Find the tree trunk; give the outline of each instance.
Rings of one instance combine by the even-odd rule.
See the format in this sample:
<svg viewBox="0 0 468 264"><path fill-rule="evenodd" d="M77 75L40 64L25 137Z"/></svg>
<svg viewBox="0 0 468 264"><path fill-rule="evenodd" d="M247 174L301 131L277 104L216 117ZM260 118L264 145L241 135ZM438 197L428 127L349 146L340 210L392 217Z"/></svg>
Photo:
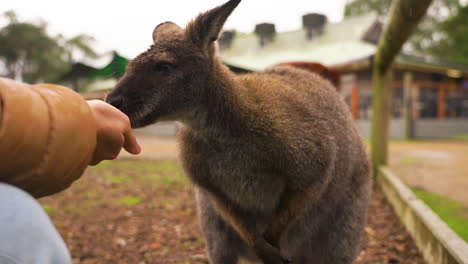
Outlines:
<svg viewBox="0 0 468 264"><path fill-rule="evenodd" d="M391 66L395 58L400 51L402 46L413 32L419 22L426 12L432 0L393 0L389 18L381 37L378 46L374 59L373 70L373 106L371 144L372 160L374 175L377 175L378 167L387 163L388 136L390 117L391 96L391 82L387 82L391 75Z"/></svg>
<svg viewBox="0 0 468 264"><path fill-rule="evenodd" d="M403 89L403 109L404 131L404 136L405 140L412 140L414 136L414 124L413 111L412 100L413 76L411 72L404 72Z"/></svg>
<svg viewBox="0 0 468 264"><path fill-rule="evenodd" d="M12 71L13 79L19 82L23 82L23 71L26 61L26 52L24 51L19 51L18 53L18 57L14 64L13 63Z"/></svg>
<svg viewBox="0 0 468 264"><path fill-rule="evenodd" d="M371 140L372 162L374 166L374 175L377 175L377 167L386 163L387 159L389 131L391 115L390 115L392 88L391 90L392 76L392 71L388 70L383 74L374 70L373 74L372 117Z"/></svg>

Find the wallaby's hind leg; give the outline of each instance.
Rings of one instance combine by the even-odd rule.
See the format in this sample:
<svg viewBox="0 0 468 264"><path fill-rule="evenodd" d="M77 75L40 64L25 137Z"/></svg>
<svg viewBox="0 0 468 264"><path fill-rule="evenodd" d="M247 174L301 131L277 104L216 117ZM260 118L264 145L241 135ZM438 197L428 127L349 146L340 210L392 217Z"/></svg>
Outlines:
<svg viewBox="0 0 468 264"><path fill-rule="evenodd" d="M307 237L300 242L292 247L292 263L335 264L352 264L359 253L361 236L364 228L369 195L368 190L370 184L364 184L361 188L361 193L354 198L340 204L327 216L326 223L321 223L319 228L313 230L309 230L302 228L317 216L315 212L308 212L303 220L302 218L300 223L296 223L288 232L285 246L294 244L298 241L297 237Z"/></svg>
<svg viewBox="0 0 468 264"><path fill-rule="evenodd" d="M239 236L224 220L215 210L207 195L202 190L197 190L197 198L199 214L202 231L203 231L208 253L210 264L236 264L238 261L242 251L244 250L246 246Z"/></svg>

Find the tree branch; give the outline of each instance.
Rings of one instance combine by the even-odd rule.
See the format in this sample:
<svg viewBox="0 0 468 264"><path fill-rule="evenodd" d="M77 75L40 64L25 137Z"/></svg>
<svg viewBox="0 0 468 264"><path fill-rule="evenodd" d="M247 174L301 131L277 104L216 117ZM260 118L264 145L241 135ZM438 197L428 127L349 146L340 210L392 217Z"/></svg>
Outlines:
<svg viewBox="0 0 468 264"><path fill-rule="evenodd" d="M391 67L395 58L400 51L403 45L413 32L420 21L426 12L432 0L393 0L389 18L387 22L379 42L373 65L373 83L372 124L371 147L374 176L378 174L378 166L386 164L387 160L389 129L392 96L391 89L391 84L392 76Z"/></svg>

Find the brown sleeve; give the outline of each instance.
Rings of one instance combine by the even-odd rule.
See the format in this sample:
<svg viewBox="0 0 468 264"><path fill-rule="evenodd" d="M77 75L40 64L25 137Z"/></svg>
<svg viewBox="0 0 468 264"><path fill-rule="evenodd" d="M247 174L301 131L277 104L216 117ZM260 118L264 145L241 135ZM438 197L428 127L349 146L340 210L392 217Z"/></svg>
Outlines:
<svg viewBox="0 0 468 264"><path fill-rule="evenodd" d="M94 119L87 103L81 96L70 89L62 86L46 84L32 85L19 83L0 77L0 181L14 185L28 192L35 197L40 197L58 192L66 188L83 173L88 164L96 144L96 129Z"/></svg>

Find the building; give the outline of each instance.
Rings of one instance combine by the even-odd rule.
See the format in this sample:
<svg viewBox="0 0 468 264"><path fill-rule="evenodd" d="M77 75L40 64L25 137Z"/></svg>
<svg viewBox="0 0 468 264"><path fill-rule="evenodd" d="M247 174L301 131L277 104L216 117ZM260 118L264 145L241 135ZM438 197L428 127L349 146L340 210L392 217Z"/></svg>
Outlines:
<svg viewBox="0 0 468 264"><path fill-rule="evenodd" d="M249 34L226 31L220 39L220 53L224 62L232 67L256 71L278 64L288 62L320 62L341 72L341 91L361 129L363 136L369 136L371 111L372 62L383 27L377 16L372 14L346 19L338 23L328 23L325 16L318 14L309 14L302 17L303 28L293 31L277 33L274 24L265 23L257 25L254 32ZM414 138L449 138L468 133L468 66L433 58L399 54L393 66L393 96L391 134L392 138L403 138L406 130ZM403 122L404 109L407 109L409 122ZM408 84L405 92L403 88L405 78ZM408 124L412 127L407 129L404 124Z"/></svg>

